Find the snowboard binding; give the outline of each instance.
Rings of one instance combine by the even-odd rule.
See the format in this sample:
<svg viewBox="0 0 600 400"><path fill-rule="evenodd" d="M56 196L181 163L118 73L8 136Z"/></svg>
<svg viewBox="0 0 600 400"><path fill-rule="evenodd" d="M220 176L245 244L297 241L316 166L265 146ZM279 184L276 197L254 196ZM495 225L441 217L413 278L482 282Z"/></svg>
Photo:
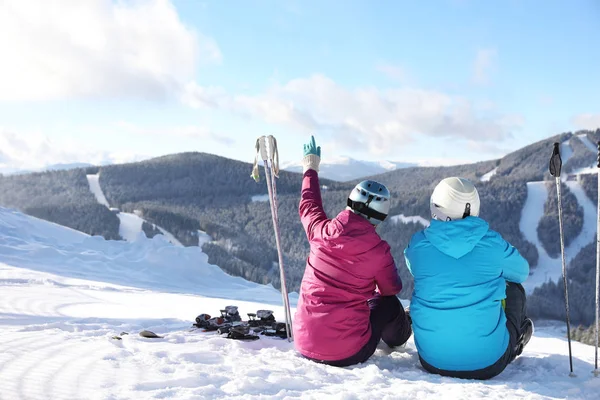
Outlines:
<svg viewBox="0 0 600 400"><path fill-rule="evenodd" d="M250 326L246 325L237 325L229 328L227 336L228 339L241 340L251 341L259 339L259 336L250 333Z"/></svg>
<svg viewBox="0 0 600 400"><path fill-rule="evenodd" d="M219 312L222 314L218 317L212 317L208 314L201 314L196 317L196 323L192 325L196 326L195 327L204 329L206 331L215 331L232 325L237 322L241 322L241 317L238 311L238 306L228 306Z"/></svg>
<svg viewBox="0 0 600 400"><path fill-rule="evenodd" d="M259 310L255 313L248 313L249 320L248 321L248 325L251 327L271 327L276 321L272 310Z"/></svg>
<svg viewBox="0 0 600 400"><path fill-rule="evenodd" d="M226 337L230 339L245 340L254 340L258 339L260 335L283 338L287 338L286 324L275 321L274 311L261 309L254 313L248 313L248 321L242 321L237 306L228 306L224 309L220 310L220 316L216 317L212 317L208 314L201 314L196 317L194 327L203 329L203 331L215 331L221 335L227 335Z"/></svg>

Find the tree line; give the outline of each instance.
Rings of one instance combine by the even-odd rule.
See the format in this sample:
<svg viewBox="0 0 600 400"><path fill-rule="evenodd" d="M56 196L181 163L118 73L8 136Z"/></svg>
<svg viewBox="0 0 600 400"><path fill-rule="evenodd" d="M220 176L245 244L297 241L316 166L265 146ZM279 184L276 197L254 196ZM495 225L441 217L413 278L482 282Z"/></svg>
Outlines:
<svg viewBox="0 0 600 400"><path fill-rule="evenodd" d="M207 232L213 239L202 247L209 257L209 262L217 265L230 274L280 287L278 261L269 203L264 201L252 201L253 196L268 193L262 168L259 183L250 178L251 164L204 153L182 153L140 162L87 169L0 177L0 203L91 234L99 234L109 239L118 239L118 218L104 206L100 206L89 190L85 173L100 172L100 184L111 205L127 211L139 210L146 221L142 228L148 238L158 234L157 225L169 231L186 246L198 246L198 229ZM547 171L553 141L572 140L573 154L565 164L565 171L571 166L595 163L595 155L583 146L578 146L573 133L564 133L518 150L501 159L466 165L442 167L411 167L371 177L389 186L392 196L391 215L417 215L429 220L429 198L438 181L449 176L462 176L473 180L481 196L481 217L485 219L528 260L532 269L536 267L539 257L537 248L525 239L519 227L522 211L527 198L527 181L552 180ZM279 219L287 281L290 291L298 291L303 274L309 247L298 214L302 174L281 171L277 184L279 204ZM406 268L403 252L412 235L423 227L418 224L405 224L386 221L377 230L389 244L405 286L400 296L410 298L413 286L412 277ZM595 258L586 248L571 265L573 290L573 302L577 320L585 323L590 314L588 270L586 266ZM531 295L530 308L533 317L561 318L560 285L547 283ZM560 250L557 238L556 198L550 192L538 231L539 238L549 254L555 255ZM348 193L359 180L342 183L321 179L321 184L328 187L321 192L328 217L333 217L345 208ZM565 238L568 244L579 234L583 222L581 208L567 187L563 186L563 205L565 213ZM593 179L583 176L582 185L591 199L594 193ZM495 169L497 174L489 181L481 182L481 176ZM593 141L600 136L600 131L584 133Z"/></svg>

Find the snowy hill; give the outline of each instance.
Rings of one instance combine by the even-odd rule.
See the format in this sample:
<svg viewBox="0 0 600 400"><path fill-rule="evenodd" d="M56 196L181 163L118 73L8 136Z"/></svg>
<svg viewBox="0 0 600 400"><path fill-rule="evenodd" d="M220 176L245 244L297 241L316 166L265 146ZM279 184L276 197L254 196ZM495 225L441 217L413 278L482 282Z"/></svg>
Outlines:
<svg viewBox="0 0 600 400"><path fill-rule="evenodd" d="M417 166L417 164L411 163L394 162L386 161L376 162L355 160L349 157L338 157L336 158L323 160L320 165L320 176L332 180L342 182L358 179L363 177L377 175L385 172L392 171L397 169ZM282 164L281 169L293 172L302 172L302 164L299 162L290 162Z"/></svg>
<svg viewBox="0 0 600 400"><path fill-rule="evenodd" d="M421 370L412 337L405 349L390 352L381 347L366 364L342 369L313 363L298 356L292 344L284 340L264 338L254 342L231 341L212 333L190 332L188 328L196 315L205 312L214 314L226 305L235 304L245 313L267 308L274 310L278 319L283 319L280 293L273 288L226 275L217 266L208 265L199 247L175 247L161 236L134 242L110 241L90 236L4 208L0 208L0 290L4 297L0 305L0 399L292 399L296 398L373 399L461 398L596 399L600 386L600 378L592 377L593 347L573 342L575 378L568 378L567 346L560 326L540 324L524 353L499 376L488 382L471 382L431 375ZM145 328L166 336L161 339L146 339L135 334ZM119 341L110 338L123 331L130 332ZM297 297L291 296L292 307Z"/></svg>
<svg viewBox="0 0 600 400"><path fill-rule="evenodd" d="M70 170L73 169L90 167L94 164L78 162L73 163L63 163L47 165L48 166L32 169L6 168L1 168L0 171L1 173L10 174L27 174L35 172L52 171Z"/></svg>

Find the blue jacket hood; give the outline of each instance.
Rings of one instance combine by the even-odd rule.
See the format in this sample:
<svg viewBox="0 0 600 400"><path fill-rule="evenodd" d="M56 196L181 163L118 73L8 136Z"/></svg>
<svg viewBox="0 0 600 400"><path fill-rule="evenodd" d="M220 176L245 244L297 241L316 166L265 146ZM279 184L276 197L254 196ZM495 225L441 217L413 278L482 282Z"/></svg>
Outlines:
<svg viewBox="0 0 600 400"><path fill-rule="evenodd" d="M489 229L489 224L484 220L478 217L469 216L463 219L444 222L432 219L428 228L424 230L424 234L434 247L443 253L453 258L458 259L471 252L486 234Z"/></svg>

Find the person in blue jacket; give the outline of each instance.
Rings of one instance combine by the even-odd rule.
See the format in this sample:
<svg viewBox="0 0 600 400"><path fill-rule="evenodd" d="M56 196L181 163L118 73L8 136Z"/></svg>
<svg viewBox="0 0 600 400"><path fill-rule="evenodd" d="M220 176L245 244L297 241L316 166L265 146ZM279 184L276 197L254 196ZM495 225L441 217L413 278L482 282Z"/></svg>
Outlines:
<svg viewBox="0 0 600 400"><path fill-rule="evenodd" d="M414 278L414 289L410 309L414 339L422 366L429 372L446 376L468 379L489 379L501 373L523 350L533 333L533 323L526 315L526 295L521 283L525 281L529 273L529 264L510 243L504 240L500 234L491 229L486 221L479 217L480 201L477 190L469 180L457 177L451 177L443 180L435 187L430 200L431 220L429 227L414 234L404 253L407 265Z"/></svg>

